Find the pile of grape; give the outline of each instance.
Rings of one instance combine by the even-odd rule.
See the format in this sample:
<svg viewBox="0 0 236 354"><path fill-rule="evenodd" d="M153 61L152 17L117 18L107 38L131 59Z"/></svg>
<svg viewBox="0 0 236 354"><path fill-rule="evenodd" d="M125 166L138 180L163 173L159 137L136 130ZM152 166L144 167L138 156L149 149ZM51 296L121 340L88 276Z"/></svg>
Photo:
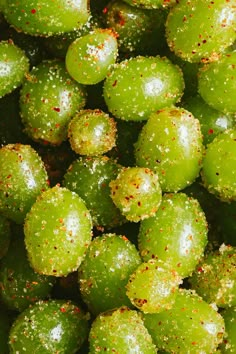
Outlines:
<svg viewBox="0 0 236 354"><path fill-rule="evenodd" d="M0 354L84 354L88 353L145 354L165 353L180 354L236 353L236 1L230 0L0 0Z"/></svg>

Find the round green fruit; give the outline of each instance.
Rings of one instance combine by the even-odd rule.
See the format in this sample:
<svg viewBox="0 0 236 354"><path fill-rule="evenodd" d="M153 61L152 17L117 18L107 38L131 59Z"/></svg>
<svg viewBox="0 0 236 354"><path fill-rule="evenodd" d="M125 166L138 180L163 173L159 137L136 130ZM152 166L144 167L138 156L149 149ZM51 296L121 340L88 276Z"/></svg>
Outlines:
<svg viewBox="0 0 236 354"><path fill-rule="evenodd" d="M92 234L91 230L92 226L90 214L81 198L75 193L65 188L56 186L41 194L32 207L26 218L24 226L25 240L27 250L30 263L34 270L41 274L57 276L64 276L78 269L84 257L91 240Z"/></svg>

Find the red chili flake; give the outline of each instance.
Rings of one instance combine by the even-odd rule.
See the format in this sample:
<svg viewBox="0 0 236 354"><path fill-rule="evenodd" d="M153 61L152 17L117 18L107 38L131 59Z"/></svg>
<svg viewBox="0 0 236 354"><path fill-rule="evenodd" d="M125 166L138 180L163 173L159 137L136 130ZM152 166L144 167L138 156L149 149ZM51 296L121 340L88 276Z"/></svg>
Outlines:
<svg viewBox="0 0 236 354"><path fill-rule="evenodd" d="M209 129L208 132L208 134L213 134L214 132L214 130L213 129Z"/></svg>
<svg viewBox="0 0 236 354"><path fill-rule="evenodd" d="M55 126L56 128L60 128L60 124L58 123L56 123Z"/></svg>
<svg viewBox="0 0 236 354"><path fill-rule="evenodd" d="M200 273L204 272L203 268L201 267L200 267L196 270Z"/></svg>
<svg viewBox="0 0 236 354"><path fill-rule="evenodd" d="M117 80L115 80L112 85L114 88L117 84Z"/></svg>
<svg viewBox="0 0 236 354"><path fill-rule="evenodd" d="M60 108L58 107L53 107L53 110L57 112L60 112Z"/></svg>
<svg viewBox="0 0 236 354"><path fill-rule="evenodd" d="M124 241L128 241L128 238L127 237L123 235L122 238Z"/></svg>
<svg viewBox="0 0 236 354"><path fill-rule="evenodd" d="M103 10L103 12L105 15L108 11L108 8L106 6Z"/></svg>
<svg viewBox="0 0 236 354"><path fill-rule="evenodd" d="M7 177L7 179L10 179L12 176L10 173Z"/></svg>
<svg viewBox="0 0 236 354"><path fill-rule="evenodd" d="M61 307L60 310L63 314L64 313L66 312L66 309L63 307Z"/></svg>
<svg viewBox="0 0 236 354"><path fill-rule="evenodd" d="M77 307L74 308L74 313L80 313L81 312L79 308Z"/></svg>
<svg viewBox="0 0 236 354"><path fill-rule="evenodd" d="M36 9L32 9L31 12L33 14L37 13L36 12Z"/></svg>

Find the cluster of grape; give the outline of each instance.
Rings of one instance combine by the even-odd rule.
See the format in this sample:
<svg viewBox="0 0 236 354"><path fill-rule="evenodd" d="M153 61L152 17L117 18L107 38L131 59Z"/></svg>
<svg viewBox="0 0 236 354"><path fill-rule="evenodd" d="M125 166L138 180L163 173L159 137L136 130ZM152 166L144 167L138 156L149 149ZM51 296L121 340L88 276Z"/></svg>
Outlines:
<svg viewBox="0 0 236 354"><path fill-rule="evenodd" d="M172 353L177 354L236 353L236 73L236 0L52 0L0 0L0 353L71 354L99 353L136 354Z"/></svg>

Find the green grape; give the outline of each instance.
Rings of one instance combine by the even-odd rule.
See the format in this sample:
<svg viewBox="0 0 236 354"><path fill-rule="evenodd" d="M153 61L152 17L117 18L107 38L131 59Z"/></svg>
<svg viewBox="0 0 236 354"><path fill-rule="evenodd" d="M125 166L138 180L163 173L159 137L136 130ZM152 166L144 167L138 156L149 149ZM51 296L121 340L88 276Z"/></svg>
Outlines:
<svg viewBox="0 0 236 354"><path fill-rule="evenodd" d="M110 181L116 178L121 167L121 166L117 164L115 160L106 156L96 157L81 157L73 162L64 176L63 185L67 188L77 193L85 202L91 214L93 222L93 226L105 228L111 228L124 223L125 219L121 214L119 209L114 204L110 196L110 190L109 185Z"/></svg>
<svg viewBox="0 0 236 354"><path fill-rule="evenodd" d="M168 7L173 5L179 1L176 0L124 0L129 4L133 6L148 9L158 9L162 7Z"/></svg>
<svg viewBox="0 0 236 354"><path fill-rule="evenodd" d="M90 156L94 156L103 154L109 151L115 146L116 142L116 132L117 132L115 120L106 113L98 109L93 110L83 110L77 113L72 119L69 124L68 129L68 134L69 140L71 147L77 154Z"/></svg>
<svg viewBox="0 0 236 354"><path fill-rule="evenodd" d="M33 205L26 217L24 225L25 241L29 259L31 265L35 271L41 274L57 276L65 276L74 271L77 270L84 257L91 240L92 235L91 230L91 217L82 199L77 194L57 185L41 194Z"/></svg>
<svg viewBox="0 0 236 354"><path fill-rule="evenodd" d="M174 306L170 309L165 310L159 313L151 314L144 314L143 317L145 326L151 335L154 342L158 349L165 350L169 353L181 354L192 353L190 354L209 353L215 353L218 346L222 341L225 329L223 318L216 310L195 293L189 290L181 289L180 290L176 297Z"/></svg>
<svg viewBox="0 0 236 354"><path fill-rule="evenodd" d="M76 112L83 108L86 102L86 92L84 87L71 79L65 68L64 63L58 60L47 60L32 69L22 87L20 95L20 112L25 131L32 139L42 143L45 142L55 145L61 144L67 137L67 130L69 122Z"/></svg>
<svg viewBox="0 0 236 354"><path fill-rule="evenodd" d="M226 48L233 44L236 38L235 28L236 14L235 4L234 1L216 0L217 1L203 0L182 0L170 9L166 23L166 32L167 42L171 50L178 56L185 60L192 62L207 62L217 60L219 56L223 53Z"/></svg>
<svg viewBox="0 0 236 354"><path fill-rule="evenodd" d="M227 246L223 244L218 250L210 253L205 256L205 257L196 268L189 280L191 288L195 289L202 298L206 301L210 303L215 303L219 307L228 307L236 305L236 271L235 267L236 257L236 249L231 246Z"/></svg>
<svg viewBox="0 0 236 354"><path fill-rule="evenodd" d="M223 342L220 346L221 354L232 353L230 354L235 353L236 349L236 307L230 307L221 312L222 317L224 318L225 326L225 334Z"/></svg>
<svg viewBox="0 0 236 354"><path fill-rule="evenodd" d="M118 46L115 32L110 29L95 29L95 30L85 35L78 38L70 44L65 57L65 62L67 70L73 79L82 84L91 85L95 84L104 80L108 72L110 66L116 62L118 51Z"/></svg>
<svg viewBox="0 0 236 354"><path fill-rule="evenodd" d="M166 12L159 9L156 10L144 9L132 6L124 1L116 0L110 0L108 3L103 12L104 20L106 27L111 28L118 34L118 45L119 53L131 53L148 55L155 55L161 52L165 46L164 36L165 28Z"/></svg>
<svg viewBox="0 0 236 354"><path fill-rule="evenodd" d="M128 60L124 60L114 65L105 79L103 92L105 101L110 112L117 118L136 121L147 120L151 113L163 108L174 104L179 101L183 93L184 85L183 76L180 68L164 57L151 57L137 56Z"/></svg>
<svg viewBox="0 0 236 354"><path fill-rule="evenodd" d="M123 353L130 354L134 353L151 354L156 354L156 349L151 337L144 325L142 320L137 311L124 307L120 307L120 308L102 313L96 317L92 324L89 335L89 353L91 354L108 352L106 353Z"/></svg>
<svg viewBox="0 0 236 354"><path fill-rule="evenodd" d="M202 99L200 95L196 95L186 99L187 100L183 103L183 107L188 110L200 121L202 134L203 134L203 141L204 145L206 145L213 141L214 138L220 133L234 126L236 121L236 115L229 114L225 113L225 114L217 110L210 106Z"/></svg>
<svg viewBox="0 0 236 354"><path fill-rule="evenodd" d="M184 109L176 107L170 107L158 111L151 114L150 117L142 129L135 147L136 162L138 166L145 167L152 169L158 174L161 187L163 192L176 192L190 185L198 177L201 167L201 163L203 150L202 135L199 121L188 111Z"/></svg>
<svg viewBox="0 0 236 354"><path fill-rule="evenodd" d="M31 304L41 299L46 299L50 294L55 281L54 282L54 277L50 277L39 274L35 272L30 265L28 260L23 238L18 235L14 235L14 237L11 241L7 254L2 258L0 268L0 285L1 293L0 298L3 304L9 309L21 312Z"/></svg>
<svg viewBox="0 0 236 354"><path fill-rule="evenodd" d="M158 259L164 262L168 262L174 270L184 277L190 275L203 255L207 242L207 222L203 211L197 199L189 197L183 193L165 193L162 198L162 202L155 216L142 221L140 225L138 240L138 245L140 253L144 261L151 259Z"/></svg>
<svg viewBox="0 0 236 354"><path fill-rule="evenodd" d="M209 192L214 194L215 196L224 201L229 201L236 200L236 183L235 179L236 169L236 160L235 153L236 143L235 145L236 137L236 128L231 128L217 135L212 142L208 144L207 149L204 155L203 162L202 170L201 172L203 184L207 188Z"/></svg>
<svg viewBox="0 0 236 354"><path fill-rule="evenodd" d="M43 162L37 153L30 145L18 144L9 144L4 146L0 150L0 212L8 218L18 223L23 223L27 212L28 212L39 194L48 188L48 177Z"/></svg>
<svg viewBox="0 0 236 354"><path fill-rule="evenodd" d="M21 85L23 81L25 76L29 70L29 61L26 55L23 50L16 45L11 41L0 41L0 98L11 92Z"/></svg>
<svg viewBox="0 0 236 354"><path fill-rule="evenodd" d="M138 309L145 313L157 313L174 306L175 299L179 285L182 281L182 279L175 270L172 269L168 263L156 260L150 260L141 264L140 264L136 270L131 275L127 284L127 295L133 305Z"/></svg>
<svg viewBox="0 0 236 354"><path fill-rule="evenodd" d="M236 78L235 74L236 62L236 49L235 51L222 55L220 59L215 62L206 64L199 70L198 85L198 90L203 99L213 108L226 113L236 114L236 103L235 99L236 85Z"/></svg>
<svg viewBox="0 0 236 354"><path fill-rule="evenodd" d="M86 23L89 17L89 6L87 0L56 0L48 2L47 0L42 0L38 2L34 0L21 0L20 2L17 0L5 0L4 3L3 12L8 22L18 30L31 35L40 36L48 36L71 31Z"/></svg>
<svg viewBox="0 0 236 354"><path fill-rule="evenodd" d="M111 191L111 197L115 205L119 208L121 212L129 221L138 222L155 214L159 207L162 197L162 192L160 187L158 175L148 168L136 167L126 167L121 170L116 178L109 183Z"/></svg>
<svg viewBox="0 0 236 354"><path fill-rule="evenodd" d="M9 341L10 349L10 353L22 353L22 352L38 354L51 354L53 353L68 354L76 353L85 340L88 334L88 318L86 313L73 302L64 300L50 300L48 301L39 301L26 309L15 319L10 330Z"/></svg>
<svg viewBox="0 0 236 354"><path fill-rule="evenodd" d="M10 221L2 215L0 213L0 259L4 257L6 254L8 250L11 238L11 234Z"/></svg>
<svg viewBox="0 0 236 354"><path fill-rule="evenodd" d="M94 238L89 247L84 260L80 266L78 271L78 275L81 294L83 301L87 304L88 308L92 314L97 315L102 312L124 305L128 306L132 306L131 303L126 294L125 284L126 285L130 276L137 267L141 263L141 259L137 250L133 244L124 236L113 234L102 234L101 236Z"/></svg>

